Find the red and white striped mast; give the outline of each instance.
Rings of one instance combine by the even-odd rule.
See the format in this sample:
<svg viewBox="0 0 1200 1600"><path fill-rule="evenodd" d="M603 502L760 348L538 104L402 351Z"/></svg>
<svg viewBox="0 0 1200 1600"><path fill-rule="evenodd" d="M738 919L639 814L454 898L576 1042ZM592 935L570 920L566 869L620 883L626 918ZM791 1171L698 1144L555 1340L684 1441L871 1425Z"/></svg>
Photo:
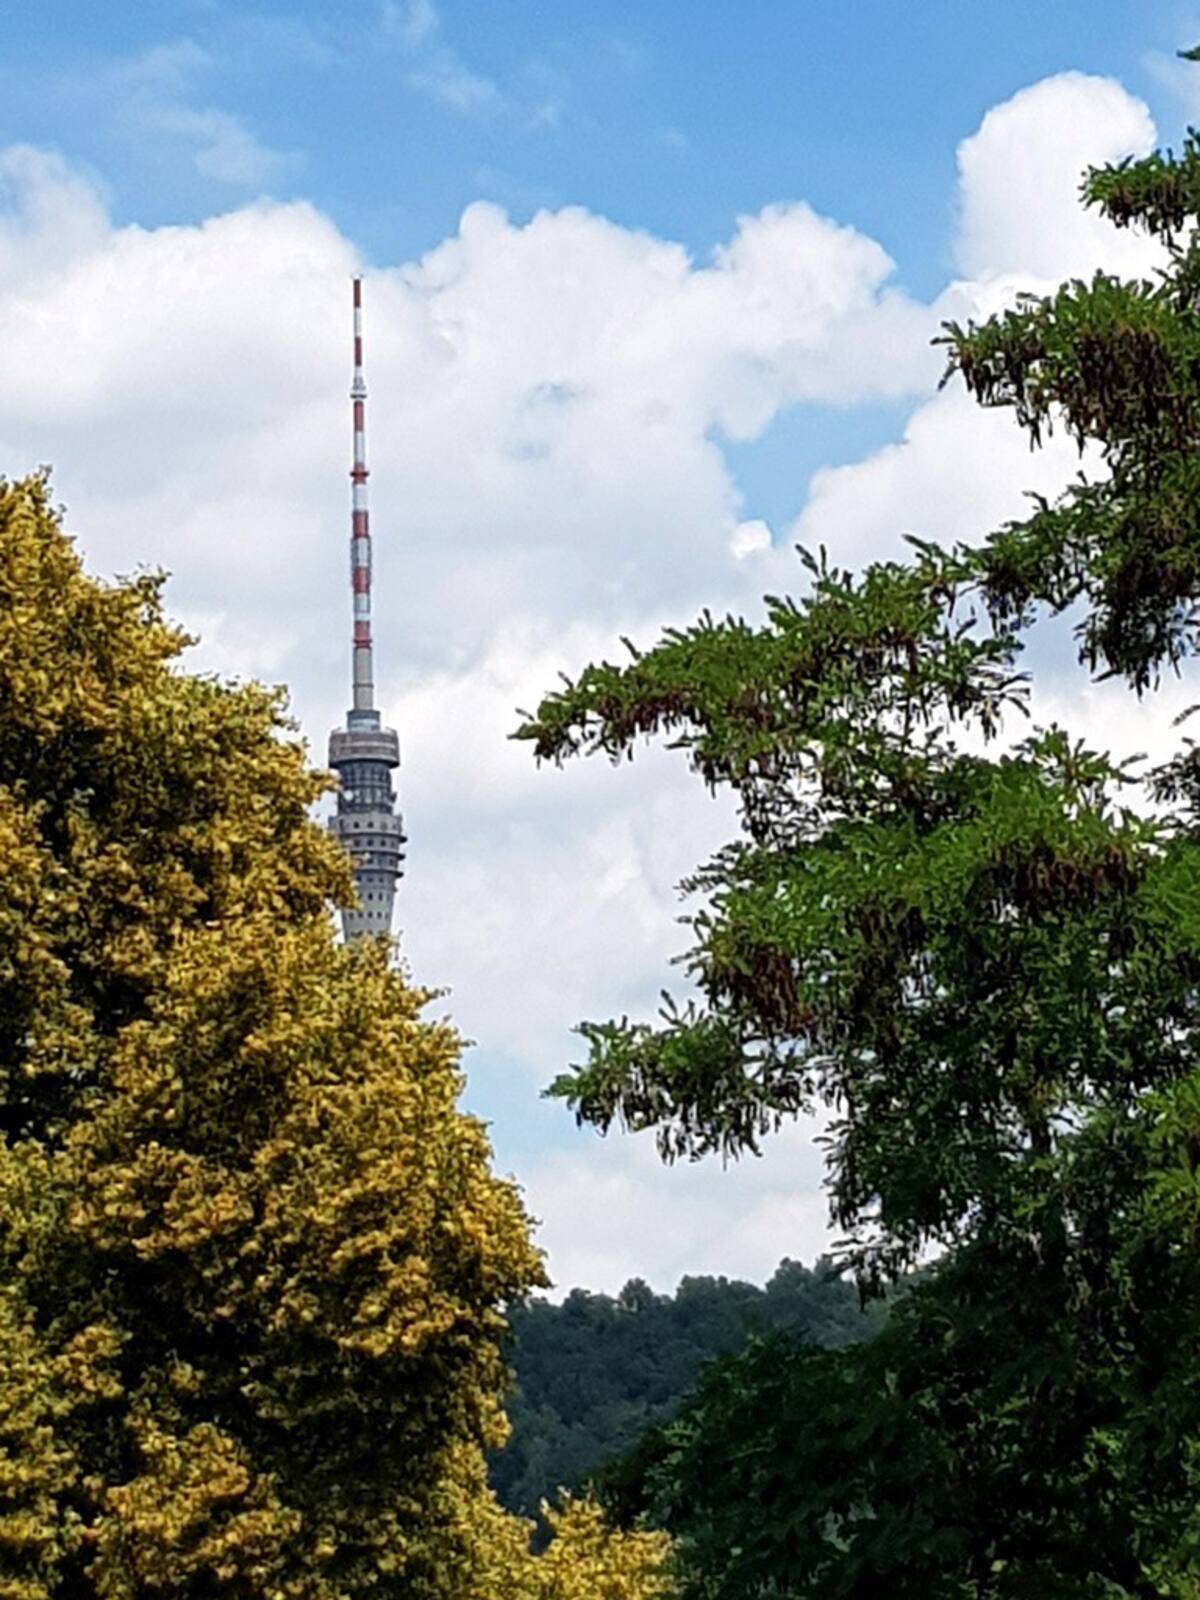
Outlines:
<svg viewBox="0 0 1200 1600"><path fill-rule="evenodd" d="M362 278L356 275L353 280L353 378L350 393L353 411L353 440L351 536L351 562L353 605L353 706L357 711L374 709L374 684L371 597L371 558L365 434L365 411L367 392L363 369L362 309Z"/></svg>

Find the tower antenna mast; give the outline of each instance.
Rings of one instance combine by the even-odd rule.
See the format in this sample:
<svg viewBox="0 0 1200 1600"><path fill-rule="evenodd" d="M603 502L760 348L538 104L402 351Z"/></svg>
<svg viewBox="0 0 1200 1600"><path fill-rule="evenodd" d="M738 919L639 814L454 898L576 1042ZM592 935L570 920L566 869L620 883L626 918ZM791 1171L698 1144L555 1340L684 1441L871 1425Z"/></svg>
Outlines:
<svg viewBox="0 0 1200 1600"><path fill-rule="evenodd" d="M353 606L353 664L352 681L354 711L374 710L374 673L371 604L371 554L365 433L366 389L363 367L362 310L362 279L356 276L353 280L353 376L350 392L353 422L353 460L351 470L351 571Z"/></svg>

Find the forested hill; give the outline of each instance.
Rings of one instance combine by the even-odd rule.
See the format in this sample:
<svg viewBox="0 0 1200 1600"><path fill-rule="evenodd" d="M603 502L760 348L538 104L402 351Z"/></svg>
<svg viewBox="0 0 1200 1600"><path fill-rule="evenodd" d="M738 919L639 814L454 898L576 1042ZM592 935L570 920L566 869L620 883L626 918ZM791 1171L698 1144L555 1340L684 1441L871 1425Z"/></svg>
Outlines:
<svg viewBox="0 0 1200 1600"><path fill-rule="evenodd" d="M518 1386L508 1408L514 1431L507 1447L491 1460L492 1479L505 1506L527 1515L535 1514L540 1500L561 1487L579 1489L596 1468L632 1447L649 1425L670 1417L708 1359L740 1349L752 1333L787 1328L820 1347L837 1347L858 1341L876 1325L880 1313L861 1313L856 1292L824 1259L811 1268L785 1259L765 1287L720 1277L685 1277L674 1295L655 1294L642 1280L632 1279L616 1297L575 1289L558 1305L539 1298L511 1310L511 1360Z"/></svg>

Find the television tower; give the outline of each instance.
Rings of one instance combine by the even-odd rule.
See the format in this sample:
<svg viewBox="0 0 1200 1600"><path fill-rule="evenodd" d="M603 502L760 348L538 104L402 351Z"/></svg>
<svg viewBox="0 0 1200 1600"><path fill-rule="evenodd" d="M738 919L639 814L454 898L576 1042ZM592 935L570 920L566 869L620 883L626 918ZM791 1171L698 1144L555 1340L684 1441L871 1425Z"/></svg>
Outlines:
<svg viewBox="0 0 1200 1600"><path fill-rule="evenodd" d="M368 506L365 430L366 387L363 374L362 345L361 276L353 279L353 379L350 392L353 414L353 447L350 555L353 620L352 647L352 708L347 712L346 727L330 732L329 763L342 782L329 829L352 854L359 905L342 910L343 931L347 942L365 935L390 935L396 885L402 871L404 835L390 773L400 764L398 733L381 725L380 712L375 708L371 602L371 543Z"/></svg>

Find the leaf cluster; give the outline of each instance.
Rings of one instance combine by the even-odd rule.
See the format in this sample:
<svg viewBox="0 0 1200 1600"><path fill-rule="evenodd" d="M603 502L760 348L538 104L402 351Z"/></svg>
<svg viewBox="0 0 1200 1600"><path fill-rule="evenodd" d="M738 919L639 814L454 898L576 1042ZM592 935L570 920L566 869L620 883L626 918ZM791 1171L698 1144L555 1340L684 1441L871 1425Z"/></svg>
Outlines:
<svg viewBox="0 0 1200 1600"><path fill-rule="evenodd" d="M980 404L1009 408L1034 445L1057 426L1078 443L1085 465L1077 481L1053 503L1035 495L1033 514L998 530L980 549L961 553L980 584L997 626L1020 629L1042 606L1058 612L1080 604L1080 657L1091 670L1120 674L1141 692L1196 650L1199 539L1195 511L1200 474L1196 444L1200 399L1200 261L1194 224L1200 212L1200 146L1190 133L1179 156L1163 152L1088 173L1083 198L1119 226L1141 227L1162 241L1162 265L1154 281L1124 282L1099 272L1090 282L1075 281L1046 298L1023 297L1013 308L981 325L947 324L948 376L958 375Z"/></svg>

